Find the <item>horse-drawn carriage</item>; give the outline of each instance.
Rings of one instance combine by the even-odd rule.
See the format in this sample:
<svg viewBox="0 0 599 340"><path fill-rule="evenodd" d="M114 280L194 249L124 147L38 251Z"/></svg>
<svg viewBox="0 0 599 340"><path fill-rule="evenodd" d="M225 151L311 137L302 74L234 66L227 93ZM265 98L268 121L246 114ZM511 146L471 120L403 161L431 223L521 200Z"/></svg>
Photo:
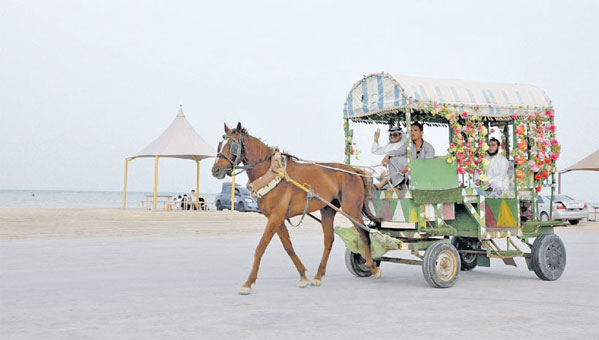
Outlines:
<svg viewBox="0 0 599 340"><path fill-rule="evenodd" d="M454 284L461 270L470 270L477 266L490 266L490 258L500 258L507 264L515 266L514 258L523 256L528 267L542 280L556 280L562 275L566 262L566 253L563 243L553 230L561 222L553 221L540 221L537 217L537 196L543 187L551 187L551 202L553 198L555 182L555 164L561 148L555 139L554 113L551 102L544 92L534 86L417 78L380 73L365 76L352 87L344 105L344 125L346 140L345 163L350 164L353 152L353 132L349 123L402 125L409 128L413 122L448 127L449 148L447 155L429 159L413 159L410 149L415 146L407 132L408 184L403 190L390 189L374 191L366 203L379 221L370 223L369 228L384 236L386 247L377 254L371 249L375 261L421 265L426 280L432 287L449 287ZM485 156L489 134L493 130L503 135L504 155L509 161L510 189L491 199L482 188L484 181ZM349 271L356 276L371 276L371 269L365 265L364 247L355 231L335 228L346 244L346 264ZM408 259L382 256L385 250L409 250L417 259ZM380 221L413 223L414 227L390 227Z"/></svg>
<svg viewBox="0 0 599 340"><path fill-rule="evenodd" d="M256 281L261 259L267 246L276 233L300 275L299 288L309 285L304 266L292 246L285 221L294 216L309 216L321 222L325 241L321 262L311 283L318 287L324 274L336 232L347 246L346 263L350 272L357 276L380 276L380 262L391 262L421 265L426 280L432 287L449 287L454 284L460 271L490 265L490 258L500 258L507 264L515 265L514 257L524 257L529 268L542 280L557 280L561 275L567 262L564 245L553 229L562 222L540 221L536 218L537 196L543 186L550 186L553 201L555 164L561 148L555 139L554 113L550 101L543 91L533 86L440 80L394 76L383 73L366 76L353 86L347 98L344 109L346 144L346 164L305 161L267 145L261 139L251 136L239 122L233 130L225 125L223 139L218 148L218 156L212 169L213 176L221 179L238 171L246 171L250 182L248 187L257 198L260 209L268 220L263 234L254 254L253 265L247 280L240 289L240 294L249 294ZM407 187L403 190L371 190L370 175L351 165L353 132L349 127L350 122L411 126L416 121L429 125L444 126L449 130L448 155L429 159L413 158L411 135L407 136ZM511 186L499 196L489 197L481 187L485 182L485 161L488 133L492 128L502 133L505 156L510 160ZM351 221L355 228L333 228L335 213L341 213ZM390 250L410 250L415 259L396 258L383 256ZM394 228L382 222L407 222L410 227ZM320 219L309 213L320 210ZM505 239L505 246L498 245L497 239ZM372 221L366 226L363 216Z"/></svg>

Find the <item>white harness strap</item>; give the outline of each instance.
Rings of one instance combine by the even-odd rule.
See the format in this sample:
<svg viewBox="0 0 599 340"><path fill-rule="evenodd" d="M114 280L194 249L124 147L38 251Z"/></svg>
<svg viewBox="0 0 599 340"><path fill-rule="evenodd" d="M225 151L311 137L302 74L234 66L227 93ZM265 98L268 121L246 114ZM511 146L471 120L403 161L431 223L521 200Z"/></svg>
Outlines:
<svg viewBox="0 0 599 340"><path fill-rule="evenodd" d="M276 149L274 154L271 159L271 164L269 169L263 176L248 184L247 188L249 189L254 197L261 198L271 191L285 178L286 172L287 159L286 156L281 155L280 151Z"/></svg>

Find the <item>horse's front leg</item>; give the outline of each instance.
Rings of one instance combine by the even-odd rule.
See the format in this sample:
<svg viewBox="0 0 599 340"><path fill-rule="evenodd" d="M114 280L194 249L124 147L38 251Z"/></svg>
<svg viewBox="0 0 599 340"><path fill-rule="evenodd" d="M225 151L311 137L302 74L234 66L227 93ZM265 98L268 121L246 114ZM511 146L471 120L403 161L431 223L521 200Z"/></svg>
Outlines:
<svg viewBox="0 0 599 340"><path fill-rule="evenodd" d="M279 226L283 223L283 219L279 217L271 215L268 220L267 224L259 243L255 251L254 260L252 268L248 278L246 282L242 286L239 292L240 294L245 295L250 294L252 286L255 282L257 278L257 274L259 269L260 262L266 248L279 228Z"/></svg>
<svg viewBox="0 0 599 340"><path fill-rule="evenodd" d="M305 274L306 273L306 269L297 255L294 250L291 242L288 230L283 222L277 231L277 233L285 250L293 262L300 275L300 280L297 287L304 288L308 286L309 282Z"/></svg>

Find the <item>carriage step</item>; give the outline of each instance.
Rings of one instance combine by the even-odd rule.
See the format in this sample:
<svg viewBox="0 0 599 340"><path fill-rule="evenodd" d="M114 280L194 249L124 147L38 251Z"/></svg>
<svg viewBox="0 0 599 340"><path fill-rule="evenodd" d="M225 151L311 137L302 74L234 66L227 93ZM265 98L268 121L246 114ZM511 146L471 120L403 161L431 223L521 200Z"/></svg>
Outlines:
<svg viewBox="0 0 599 340"><path fill-rule="evenodd" d="M427 234L431 236L451 236L456 235L457 232L455 228L451 227L441 227L439 228L424 228L420 229L420 231Z"/></svg>
<svg viewBox="0 0 599 340"><path fill-rule="evenodd" d="M488 251L487 254L488 257L499 258L510 258L522 256L524 255L521 251L515 250L503 250L499 251Z"/></svg>

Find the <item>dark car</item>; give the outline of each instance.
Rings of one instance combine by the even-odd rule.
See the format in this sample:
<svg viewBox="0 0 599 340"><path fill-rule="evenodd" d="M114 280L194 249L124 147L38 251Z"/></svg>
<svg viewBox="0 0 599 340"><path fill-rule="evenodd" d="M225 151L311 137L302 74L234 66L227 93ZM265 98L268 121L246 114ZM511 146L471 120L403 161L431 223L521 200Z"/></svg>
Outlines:
<svg viewBox="0 0 599 340"><path fill-rule="evenodd" d="M242 212L251 211L256 212L260 212L257 202L256 198L252 197L250 192L247 188L235 185L235 202L234 209ZM232 183L227 182L222 184L221 192L216 196L215 204L218 211L231 208L231 199Z"/></svg>

